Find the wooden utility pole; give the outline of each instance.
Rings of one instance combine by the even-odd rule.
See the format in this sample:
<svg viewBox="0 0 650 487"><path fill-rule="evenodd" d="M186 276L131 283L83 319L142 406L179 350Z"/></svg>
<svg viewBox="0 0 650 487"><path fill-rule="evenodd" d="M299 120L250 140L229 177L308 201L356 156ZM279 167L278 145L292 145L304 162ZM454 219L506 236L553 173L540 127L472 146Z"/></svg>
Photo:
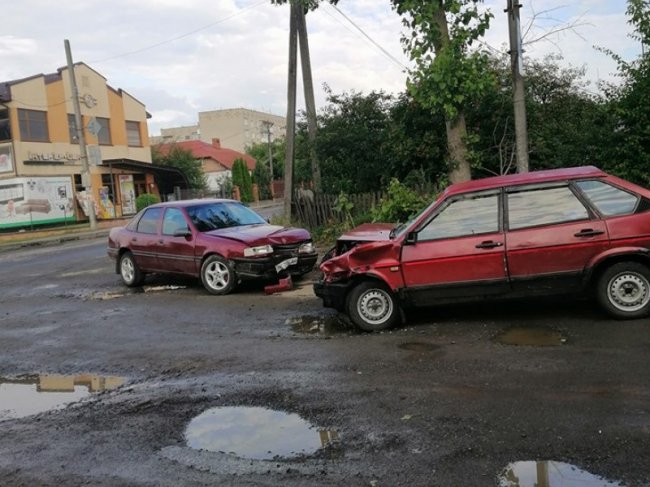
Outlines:
<svg viewBox="0 0 650 487"><path fill-rule="evenodd" d="M72 95L72 100L75 117L75 121L80 150L81 167L81 180L88 199L86 200L89 204L88 213L89 221L91 230L95 230L97 225L92 184L89 169L87 149L85 138L85 133L81 113L78 90L76 80L70 45L69 41L65 38L64 43L65 48Z"/></svg>
<svg viewBox="0 0 650 487"><path fill-rule="evenodd" d="M271 128L273 125L273 123L265 120L266 121L262 121L262 124L265 129L265 135L267 135L268 153L269 160L270 180L270 187L271 199L274 200L274 188L273 183L274 179L273 172L272 146L271 137Z"/></svg>
<svg viewBox="0 0 650 487"><path fill-rule="evenodd" d="M287 107L286 146L284 177L284 213L285 219L290 220L291 218L293 187L293 167L295 140L296 110L296 88L297 66L297 24L298 12L300 5L296 3L290 3L289 58L288 68Z"/></svg>
<svg viewBox="0 0 650 487"><path fill-rule="evenodd" d="M305 7L298 7L297 28L299 39L300 53L303 83L308 127L308 135L310 146L311 170L315 193L321 191L321 176L320 169L315 148L317 125L313 83L308 39L305 16Z"/></svg>
<svg viewBox="0 0 650 487"><path fill-rule="evenodd" d="M507 0L507 8L509 32L511 61L513 85L514 119L515 123L517 166L517 172L524 173L529 171L528 146L528 140L525 99L525 94L523 72L523 53L521 36L519 11L521 7L517 0Z"/></svg>

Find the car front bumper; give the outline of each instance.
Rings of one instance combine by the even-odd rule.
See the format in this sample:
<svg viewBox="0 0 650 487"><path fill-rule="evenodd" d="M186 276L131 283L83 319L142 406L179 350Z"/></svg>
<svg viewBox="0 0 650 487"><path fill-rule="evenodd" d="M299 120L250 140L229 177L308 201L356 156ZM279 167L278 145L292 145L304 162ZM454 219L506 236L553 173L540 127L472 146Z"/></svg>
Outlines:
<svg viewBox="0 0 650 487"><path fill-rule="evenodd" d="M243 258L233 259L237 276L243 279L273 279L289 275L294 276L299 276L310 272L314 267L318 257L317 253L311 253L307 254L300 254L291 256L287 255L279 255L266 258L261 258L249 259Z"/></svg>
<svg viewBox="0 0 650 487"><path fill-rule="evenodd" d="M347 295L352 282L348 281L329 283L320 280L313 283L314 294L323 300L323 306L333 308L339 311L344 312Z"/></svg>

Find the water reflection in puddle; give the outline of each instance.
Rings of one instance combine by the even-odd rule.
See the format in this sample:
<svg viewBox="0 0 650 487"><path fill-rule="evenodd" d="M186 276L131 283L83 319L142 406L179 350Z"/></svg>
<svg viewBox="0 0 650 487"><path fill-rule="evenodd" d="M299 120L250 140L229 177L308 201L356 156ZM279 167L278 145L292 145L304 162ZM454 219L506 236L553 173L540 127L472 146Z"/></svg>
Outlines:
<svg viewBox="0 0 650 487"><path fill-rule="evenodd" d="M622 487L622 483L607 480L580 469L573 465L555 461L521 461L509 464L499 478L499 487Z"/></svg>
<svg viewBox="0 0 650 487"><path fill-rule="evenodd" d="M290 325L293 331L297 333L323 335L329 336L339 334L350 334L357 333L357 330L344 321L340 315L320 316L306 315L287 319L285 324Z"/></svg>
<svg viewBox="0 0 650 487"><path fill-rule="evenodd" d="M547 327L511 327L495 337L494 340L502 344L524 346L557 346L566 343L567 339L558 331Z"/></svg>
<svg viewBox="0 0 650 487"><path fill-rule="evenodd" d="M70 403L78 401L92 393L113 389L123 384L125 380L120 377L106 377L91 375L78 375L74 376L60 375L36 375L16 378L6 378L0 377L0 421L24 417L50 410L61 409Z"/></svg>
<svg viewBox="0 0 650 487"><path fill-rule="evenodd" d="M286 458L310 454L338 439L337 431L318 430L298 415L256 407L217 407L206 411L192 420L185 431L186 443L190 448L226 453L239 457L260 460L269 460L278 457Z"/></svg>

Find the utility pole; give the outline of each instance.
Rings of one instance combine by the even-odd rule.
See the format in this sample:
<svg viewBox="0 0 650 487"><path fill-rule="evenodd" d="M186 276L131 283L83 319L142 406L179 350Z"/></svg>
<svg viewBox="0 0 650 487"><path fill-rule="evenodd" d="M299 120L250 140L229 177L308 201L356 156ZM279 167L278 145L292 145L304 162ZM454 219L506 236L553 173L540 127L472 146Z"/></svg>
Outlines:
<svg viewBox="0 0 650 487"><path fill-rule="evenodd" d="M271 139L271 128L273 125L273 123L269 121L262 121L261 123L266 130L264 132L267 136L268 151L269 157L270 181L270 185L271 199L274 200L274 190L273 183L274 179L273 172L272 146Z"/></svg>
<svg viewBox="0 0 650 487"><path fill-rule="evenodd" d="M64 44L65 48L72 95L72 99L75 116L75 122L80 149L81 169L81 180L89 202L88 215L91 230L95 230L97 226L95 211L94 199L88 161L87 146L86 146L84 126L83 125L77 85L69 40L65 39Z"/></svg>
<svg viewBox="0 0 650 487"><path fill-rule="evenodd" d="M307 32L304 7L298 8L297 27L299 40L301 64L307 119L308 125L308 136L310 144L310 153L312 176L315 192L321 192L321 176L320 169L315 148L317 125L313 83Z"/></svg>
<svg viewBox="0 0 650 487"><path fill-rule="evenodd" d="M507 0L507 8L509 33L511 62L513 85L513 94L515 129L517 162L517 172L524 173L529 171L528 146L528 140L525 99L525 94L523 72L523 53L521 36L519 11L521 7L517 0Z"/></svg>
<svg viewBox="0 0 650 487"><path fill-rule="evenodd" d="M290 8L289 58L288 69L287 125L286 130L286 149L284 175L284 211L285 219L290 220L291 218L293 186L293 166L295 139L296 109L296 89L297 67L297 25L298 9L301 8L299 4L291 2Z"/></svg>

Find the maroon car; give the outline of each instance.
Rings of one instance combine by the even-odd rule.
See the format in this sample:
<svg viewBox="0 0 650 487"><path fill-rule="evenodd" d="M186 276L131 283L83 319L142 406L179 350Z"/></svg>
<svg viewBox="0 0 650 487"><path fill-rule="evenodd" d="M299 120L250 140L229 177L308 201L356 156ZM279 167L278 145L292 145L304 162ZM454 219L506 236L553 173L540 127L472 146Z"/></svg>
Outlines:
<svg viewBox="0 0 650 487"><path fill-rule="evenodd" d="M606 311L618 318L640 318L650 314L650 191L590 166L494 177L452 185L435 201L409 222L402 225L366 224L342 236L321 265L323 279L314 284L315 293L323 299L324 305L346 311L357 325L367 331L383 330L399 322L401 307L422 306L495 297L517 297L592 291Z"/></svg>
<svg viewBox="0 0 650 487"><path fill-rule="evenodd" d="M231 200L207 200L203 199L155 204L146 208L136 215L126 226L112 229L108 239L108 255L116 261L116 273L120 274L124 283L130 287L142 285L146 273L170 273L200 277L204 286L210 293L219 295L231 292L240 280L250 279L269 280L288 275L303 275L312 270L317 258L309 232L298 228L286 228L269 224L256 213L239 202Z"/></svg>

